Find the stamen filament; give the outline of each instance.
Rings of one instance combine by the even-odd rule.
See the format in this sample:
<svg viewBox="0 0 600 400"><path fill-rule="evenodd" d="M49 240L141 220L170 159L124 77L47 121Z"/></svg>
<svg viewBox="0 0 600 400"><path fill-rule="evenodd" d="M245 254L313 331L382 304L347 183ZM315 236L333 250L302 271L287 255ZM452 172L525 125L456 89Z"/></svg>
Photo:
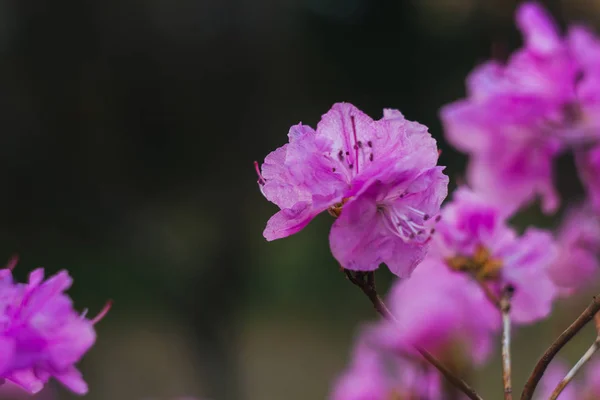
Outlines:
<svg viewBox="0 0 600 400"><path fill-rule="evenodd" d="M108 300L105 305L99 313L92 319L91 318L91 323L95 325L97 323L101 321L106 315L112 307L113 302L112 300ZM87 310L84 312L87 313Z"/></svg>

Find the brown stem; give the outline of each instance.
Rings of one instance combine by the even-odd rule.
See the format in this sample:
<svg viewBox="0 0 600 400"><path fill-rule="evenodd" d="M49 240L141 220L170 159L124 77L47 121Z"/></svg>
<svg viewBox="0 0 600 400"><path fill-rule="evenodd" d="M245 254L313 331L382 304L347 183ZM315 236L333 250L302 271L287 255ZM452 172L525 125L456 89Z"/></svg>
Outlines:
<svg viewBox="0 0 600 400"><path fill-rule="evenodd" d="M379 296L376 290L374 276L374 272L353 272L348 270L344 270L347 277L351 282L362 290L372 303L377 312L389 321L397 324L398 322ZM464 393L470 400L483 400L474 389L469 386L466 382L454 374L430 353L425 349L415 346L416 350L431 364L452 384Z"/></svg>
<svg viewBox="0 0 600 400"><path fill-rule="evenodd" d="M528 379L525 385L520 400L531 400L537 385L551 361L562 348L567 343L588 323L593 319L595 314L600 310L600 296L594 296L592 302L572 324L554 341L541 357Z"/></svg>

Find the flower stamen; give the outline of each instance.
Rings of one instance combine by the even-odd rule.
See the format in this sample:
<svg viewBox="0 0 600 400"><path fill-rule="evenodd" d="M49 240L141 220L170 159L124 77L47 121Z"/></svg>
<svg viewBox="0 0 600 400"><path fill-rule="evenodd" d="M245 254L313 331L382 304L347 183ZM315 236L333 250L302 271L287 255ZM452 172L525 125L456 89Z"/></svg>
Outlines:
<svg viewBox="0 0 600 400"><path fill-rule="evenodd" d="M258 180L257 183L262 186L266 184L266 180L264 179L262 175L257 161L254 161L254 165L256 172L258 176Z"/></svg>

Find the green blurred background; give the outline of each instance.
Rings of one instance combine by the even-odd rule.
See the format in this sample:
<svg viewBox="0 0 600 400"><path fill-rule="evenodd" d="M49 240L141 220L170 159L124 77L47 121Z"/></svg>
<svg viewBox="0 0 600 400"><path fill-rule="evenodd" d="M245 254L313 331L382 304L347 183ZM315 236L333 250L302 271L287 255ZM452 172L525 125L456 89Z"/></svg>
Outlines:
<svg viewBox="0 0 600 400"><path fill-rule="evenodd" d="M508 0L108 0L0 1L0 172L0 183L5 191L0 200L0 258L17 253L22 257L16 273L24 280L29 270L42 265L51 273L66 267L76 279L71 294L80 309L88 307L93 315L109 297L115 302L112 312L98 327L99 341L81 365L91 388L89 400L165 400L186 394L213 400L325 400L332 380L345 366L357 327L376 317L367 300L346 280L329 252L327 238L331 217L323 214L297 236L267 244L261 235L266 221L277 209L260 195L252 162L285 143L288 127L300 121L313 126L335 101L350 101L376 118L384 107L400 108L407 118L427 124L443 150L441 159L454 183L460 179L466 159L445 145L436 111L444 104L464 95L464 78L472 67L493 55L502 58L521 43L511 18L517 2ZM580 310L589 295L562 304L560 313L543 325L520 330L515 340L515 381L518 388L540 353ZM600 26L600 2L589 0L545 1L561 23L576 19ZM499 399L501 379L497 358L476 377L477 386L488 399ZM570 159L559 164L560 187L569 199L581 194ZM592 342L593 330L575 339L564 353L573 360ZM516 222L522 226L528 223L555 224L532 209ZM391 277L383 268L377 275L384 291ZM74 397L59 389L59 399Z"/></svg>

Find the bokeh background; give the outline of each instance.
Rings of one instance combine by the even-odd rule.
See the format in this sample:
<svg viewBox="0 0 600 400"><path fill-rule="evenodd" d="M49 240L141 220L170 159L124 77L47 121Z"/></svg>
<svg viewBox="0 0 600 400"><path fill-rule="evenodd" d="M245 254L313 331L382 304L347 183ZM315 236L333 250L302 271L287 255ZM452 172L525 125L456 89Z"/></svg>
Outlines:
<svg viewBox="0 0 600 400"><path fill-rule="evenodd" d="M292 400L325 399L332 380L346 364L354 335L361 324L376 318L368 302L344 277L329 251L327 239L330 217L323 214L298 236L268 244L262 237L263 226L276 208L260 196L252 163L286 142L287 128L300 121L313 126L335 101L350 101L377 118L383 107L400 108L407 118L427 124L443 150L441 160L455 184L461 177L466 159L445 145L437 113L440 106L464 95L464 77L473 66L487 58L505 56L521 42L512 20L515 0L65 0L43 1L3 0L0 5L0 167L0 260L17 253L22 257L16 273L23 279L32 268L43 265L50 274L66 267L76 280L70 293L78 306L95 314L109 297L116 303L108 317L98 325L99 341L81 365L91 388L88 400L166 400L185 395L214 400ZM554 318L540 325L520 330L514 342L515 385L518 389L540 353L580 310L590 296L586 294L562 304ZM593 0L545 1L561 23L575 19L600 26L600 2ZM486 399L499 399L501 380L497 358L472 378ZM560 186L567 199L581 194L570 159L559 164ZM572 361L591 343L594 333L591 328L569 345L564 354ZM534 222L552 227L557 221L543 218L533 208L515 221L521 226ZM390 275L384 268L377 275L384 291ZM56 399L75 398L58 387Z"/></svg>

